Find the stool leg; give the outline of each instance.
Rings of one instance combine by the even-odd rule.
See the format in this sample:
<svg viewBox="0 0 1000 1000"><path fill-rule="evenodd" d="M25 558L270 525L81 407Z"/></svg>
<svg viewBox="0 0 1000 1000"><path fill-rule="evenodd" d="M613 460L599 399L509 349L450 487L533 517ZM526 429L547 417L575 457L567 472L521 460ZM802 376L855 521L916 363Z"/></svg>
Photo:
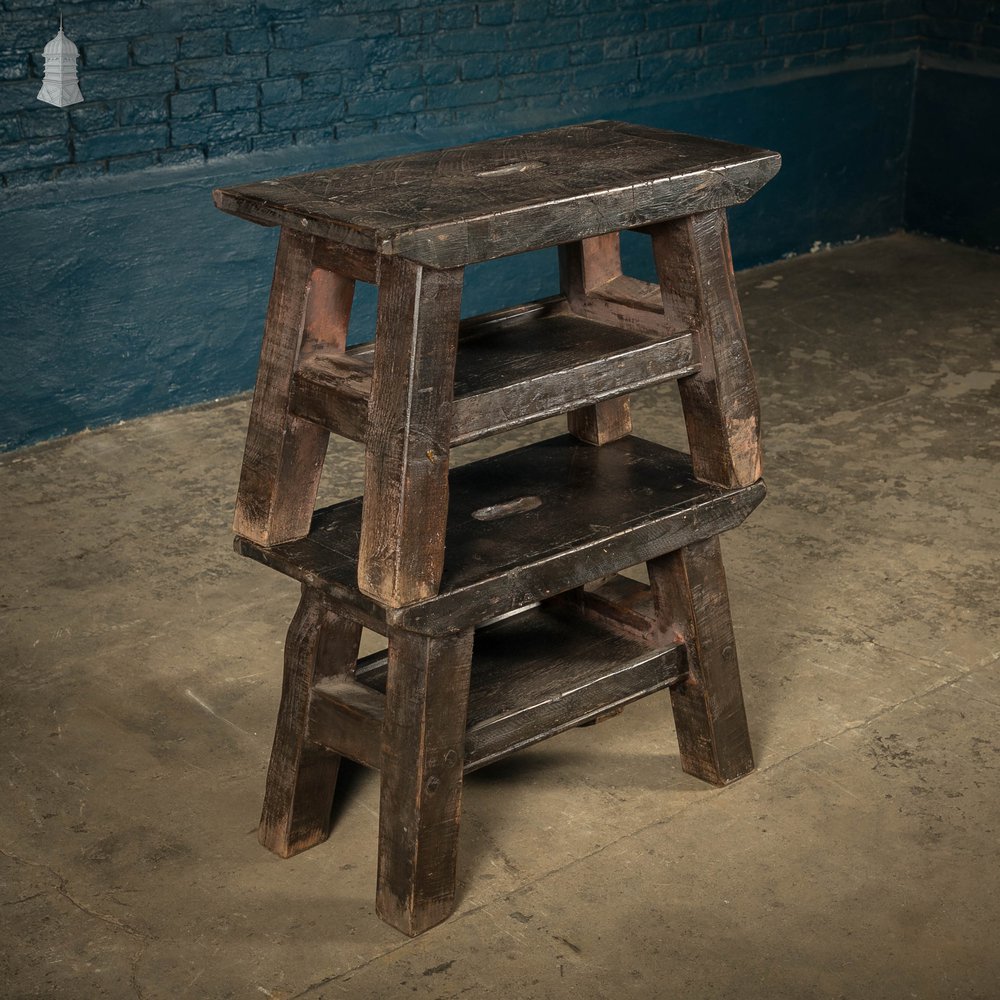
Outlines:
<svg viewBox="0 0 1000 1000"><path fill-rule="evenodd" d="M382 919L408 935L416 935L448 917L454 908L467 707L473 638L472 629L439 639L395 630L389 634L389 663L382 754L377 911Z"/></svg>
<svg viewBox="0 0 1000 1000"><path fill-rule="evenodd" d="M647 564L657 617L664 632L677 634L686 643L689 673L686 681L670 690L683 770L714 785L724 785L751 772L754 766L745 713L720 545L717 536L668 554Z"/></svg>
<svg viewBox="0 0 1000 1000"><path fill-rule="evenodd" d="M391 256L381 262L372 388L369 406L363 515L359 555L358 581L361 591L395 608L437 594L443 568L445 530L448 506L448 473L451 436L451 413L463 270L434 270Z"/></svg>
<svg viewBox="0 0 1000 1000"><path fill-rule="evenodd" d="M725 209L668 221L650 229L665 311L668 320L693 330L700 371L678 381L695 475L705 481L731 487L748 485L761 477L761 460L759 403L733 273Z"/></svg>
<svg viewBox="0 0 1000 1000"><path fill-rule="evenodd" d="M282 857L289 857L324 841L329 835L331 810L340 759L340 755L308 742L307 731L312 688L317 681L333 676L354 674L362 626L333 613L318 591L304 586L298 609L290 625L286 641L283 686L258 835L261 844Z"/></svg>
<svg viewBox="0 0 1000 1000"><path fill-rule="evenodd" d="M562 291L574 312L607 322L615 322L614 318L606 314L602 303L591 298L589 293L622 275L619 233L611 233L559 246L560 276ZM631 434L632 426L628 395L601 401L569 412L567 418L569 432L586 443L602 445Z"/></svg>
<svg viewBox="0 0 1000 1000"><path fill-rule="evenodd" d="M353 279L313 267L314 237L283 229L279 242L236 505L234 532L257 543L270 546L308 534L329 434L325 429L287 412L292 379L299 357L322 348L344 350L354 287Z"/></svg>

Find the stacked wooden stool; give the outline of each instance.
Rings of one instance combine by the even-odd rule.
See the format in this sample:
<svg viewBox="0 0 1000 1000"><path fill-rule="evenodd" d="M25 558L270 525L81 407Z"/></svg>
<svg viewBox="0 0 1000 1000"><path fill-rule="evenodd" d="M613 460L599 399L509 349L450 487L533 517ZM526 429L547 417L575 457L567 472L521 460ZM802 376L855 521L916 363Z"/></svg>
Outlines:
<svg viewBox="0 0 1000 1000"><path fill-rule="evenodd" d="M382 919L413 936L447 917L453 909L463 774L556 733L613 713L632 700L669 686L684 770L718 786L753 770L718 534L741 523L762 498L757 397L732 272L724 207L744 201L777 172L780 157L771 152L616 122L598 122L218 190L214 201L223 210L281 231L236 509L236 550L302 582L302 598L286 639L284 682L260 828L261 843L286 857L326 839L340 756L381 770L377 908ZM460 323L463 271L468 264L558 245L562 295ZM691 457L630 435L629 391L678 379ZM366 445L364 497L313 511L330 431ZM568 413L569 434L449 470L450 447L561 412ZM649 285L621 273L619 232L638 228L651 237L660 285ZM345 349L355 281L378 285L375 343ZM357 660L362 626L387 636L387 651ZM650 588L617 574L642 561L647 563Z"/></svg>

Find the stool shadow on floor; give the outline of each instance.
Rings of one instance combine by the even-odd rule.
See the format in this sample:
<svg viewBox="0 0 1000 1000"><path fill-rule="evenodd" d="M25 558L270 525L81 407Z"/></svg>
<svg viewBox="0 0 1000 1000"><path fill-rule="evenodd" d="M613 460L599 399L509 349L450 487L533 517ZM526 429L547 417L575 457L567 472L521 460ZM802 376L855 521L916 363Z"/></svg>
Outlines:
<svg viewBox="0 0 1000 1000"><path fill-rule="evenodd" d="M599 739L586 748L551 743L517 754L472 772L465 777L459 872L459 906L467 898L480 875L495 868L497 857L519 881L536 878L545 871L522 869L521 851L504 849L505 842L520 843L524 832L514 835L510 828L526 818L540 838L549 838L556 829L563 858L590 855L596 843L608 843L649 822L648 812L635 822L616 810L622 821L609 820L609 807L627 800L633 794L648 800L648 792L665 793L664 809L656 814L659 819L691 803L695 797L709 794L713 790L682 772L670 725L654 733L658 749L618 751L613 745L613 738ZM586 822L567 824L567 800ZM669 715L669 702L658 706Z"/></svg>
<svg viewBox="0 0 1000 1000"><path fill-rule="evenodd" d="M377 785L378 779L377 773L347 758L341 758L331 813L331 839L335 838L338 822L366 792L369 786ZM375 796L377 802L377 792Z"/></svg>

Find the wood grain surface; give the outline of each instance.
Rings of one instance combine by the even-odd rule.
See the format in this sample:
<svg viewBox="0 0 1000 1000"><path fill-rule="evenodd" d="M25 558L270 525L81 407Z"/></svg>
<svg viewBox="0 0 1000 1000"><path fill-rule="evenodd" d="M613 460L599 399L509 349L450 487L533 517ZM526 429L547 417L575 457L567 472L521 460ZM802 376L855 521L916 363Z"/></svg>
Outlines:
<svg viewBox="0 0 1000 1000"><path fill-rule="evenodd" d="M581 439L604 444L630 432L627 397L622 394L690 374L695 370L691 333L655 337L637 330L596 322L574 315L563 301L548 301L535 310L513 310L506 320L463 326L457 354L452 405L451 444L459 444L577 408L584 412L574 415ZM367 440L375 348L369 344L350 349L346 354L334 351L316 353L300 365L292 382L290 410L356 442ZM592 424L604 431L588 430Z"/></svg>
<svg viewBox="0 0 1000 1000"><path fill-rule="evenodd" d="M314 684L330 678L352 676L355 668L361 631L361 625L334 613L328 599L317 590L304 586L298 609L290 625L286 641L283 685L258 834L260 842L271 851L287 858L325 840L329 834L331 808L339 766L339 755L316 745L306 734Z"/></svg>
<svg viewBox="0 0 1000 1000"><path fill-rule="evenodd" d="M440 594L401 608L390 608L358 592L355 577L362 504L361 497L318 511L309 538L269 548L237 538L236 550L323 591L337 600L337 607L384 634L389 624L434 634L479 623L738 525L765 496L763 482L730 490L696 480L686 455L631 436L596 449L565 435L453 469L451 476L450 509L446 538L446 559ZM524 497L537 497L543 502L505 518L484 521L473 517L477 510Z"/></svg>
<svg viewBox="0 0 1000 1000"><path fill-rule="evenodd" d="M399 255L431 267L452 268L537 247L553 245L744 202L777 172L781 158L774 152L621 122L600 121L215 190L215 204L222 210L265 225L278 224L386 256Z"/></svg>
<svg viewBox="0 0 1000 1000"><path fill-rule="evenodd" d="M667 316L675 317L679 327L694 331L697 372L678 381L695 474L709 482L733 486L746 485L760 478L762 471L759 400L734 279L725 212L721 210L669 222L651 229L654 254Z"/></svg>
<svg viewBox="0 0 1000 1000"><path fill-rule="evenodd" d="M657 614L664 629L673 629L685 643L688 651L688 674L684 682L671 690L672 705L684 771L715 785L727 784L752 771L754 765L745 712L720 544L717 536L687 546L647 563Z"/></svg>
<svg viewBox="0 0 1000 1000"><path fill-rule="evenodd" d="M306 535L311 520L328 440L327 429L291 414L289 407L293 374L303 353L307 356L323 349L332 352L344 351L354 286L354 280L315 268L313 258L315 240L291 231L281 230L236 502L234 532L261 544L271 545Z"/></svg>
<svg viewBox="0 0 1000 1000"><path fill-rule="evenodd" d="M381 265L378 310L366 443L364 511L358 561L358 588L389 606L399 606L433 595L438 589L444 558L444 535L448 509L448 474L451 438L452 404L463 272L434 270L399 259L388 259Z"/></svg>
<svg viewBox="0 0 1000 1000"><path fill-rule="evenodd" d="M390 630L385 716L382 729L378 878L376 909L381 919L409 935L416 935L451 915L454 904L468 696L473 642L472 628L452 635L435 638Z"/></svg>

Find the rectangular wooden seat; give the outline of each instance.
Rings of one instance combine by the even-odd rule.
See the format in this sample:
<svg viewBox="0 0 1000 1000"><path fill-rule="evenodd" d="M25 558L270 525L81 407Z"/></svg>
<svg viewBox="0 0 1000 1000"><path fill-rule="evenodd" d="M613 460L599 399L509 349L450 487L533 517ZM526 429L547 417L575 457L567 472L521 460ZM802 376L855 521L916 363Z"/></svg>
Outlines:
<svg viewBox="0 0 1000 1000"><path fill-rule="evenodd" d="M399 608L388 608L368 598L357 589L355 576L363 502L361 496L317 512L308 538L268 548L237 537L236 550L328 594L344 611L384 634L387 625L433 635L484 622L494 617L738 526L765 496L762 481L738 488L717 487L695 479L688 456L633 435L595 449L566 434L452 470L443 585L436 596Z"/></svg>

